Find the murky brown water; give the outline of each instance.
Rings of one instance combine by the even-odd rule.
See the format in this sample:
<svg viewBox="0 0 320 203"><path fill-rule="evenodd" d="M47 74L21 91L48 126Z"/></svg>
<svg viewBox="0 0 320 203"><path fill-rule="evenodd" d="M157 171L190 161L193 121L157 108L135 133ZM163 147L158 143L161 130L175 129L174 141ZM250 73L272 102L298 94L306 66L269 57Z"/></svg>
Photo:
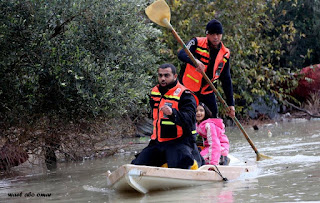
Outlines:
<svg viewBox="0 0 320 203"><path fill-rule="evenodd" d="M109 170L113 171L118 167L129 162L133 159L134 153L122 153L106 159L88 160L78 163L60 163L56 171L49 172L44 170L31 171L27 170L17 172L13 177L0 177L0 202L117 202L231 202L315 202L320 201L320 119L311 121L305 121L285 122L267 126L259 126L258 132L248 127L247 131L260 153L274 157L271 159L258 162L259 173L245 179L223 183L217 183L196 187L167 191L155 192L145 195L137 193L120 193L106 188L106 179L104 173ZM255 153L237 128L228 128L227 133L231 143L231 154L242 160L255 160ZM269 130L272 134L267 135Z"/></svg>

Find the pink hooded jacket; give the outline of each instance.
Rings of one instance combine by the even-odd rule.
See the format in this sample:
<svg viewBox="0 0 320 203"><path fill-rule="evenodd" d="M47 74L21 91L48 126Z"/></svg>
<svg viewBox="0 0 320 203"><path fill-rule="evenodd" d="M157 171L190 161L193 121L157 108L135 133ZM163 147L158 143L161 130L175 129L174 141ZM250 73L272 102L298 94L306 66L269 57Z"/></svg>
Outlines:
<svg viewBox="0 0 320 203"><path fill-rule="evenodd" d="M226 156L228 155L229 149L229 141L227 137L224 133L225 133L225 127L222 119L215 118L211 118L204 121L203 121L199 124L197 124L197 131L204 139L204 149L199 153L202 155L206 162L206 164L217 165L219 164L220 157L221 155Z"/></svg>

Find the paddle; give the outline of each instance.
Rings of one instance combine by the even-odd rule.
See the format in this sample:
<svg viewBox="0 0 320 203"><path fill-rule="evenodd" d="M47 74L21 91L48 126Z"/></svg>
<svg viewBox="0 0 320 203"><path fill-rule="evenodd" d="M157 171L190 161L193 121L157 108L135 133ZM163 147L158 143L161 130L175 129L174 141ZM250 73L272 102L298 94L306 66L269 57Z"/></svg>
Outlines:
<svg viewBox="0 0 320 203"><path fill-rule="evenodd" d="M146 8L145 10L146 14L150 20L159 25L170 29L176 39L183 48L188 55L192 61L194 65L197 65L196 59L186 46L185 44L177 33L174 29L170 23L170 15L171 17L170 9L165 0L157 0ZM242 126L239 121L236 117L232 117L233 120L241 131L255 152L257 156L257 161L259 161L263 159L271 159L271 157L259 153L257 149ZM216 95L221 103L222 103L224 107L228 111L229 109L227 104L214 86L211 81L205 73L204 71L201 71L201 73Z"/></svg>

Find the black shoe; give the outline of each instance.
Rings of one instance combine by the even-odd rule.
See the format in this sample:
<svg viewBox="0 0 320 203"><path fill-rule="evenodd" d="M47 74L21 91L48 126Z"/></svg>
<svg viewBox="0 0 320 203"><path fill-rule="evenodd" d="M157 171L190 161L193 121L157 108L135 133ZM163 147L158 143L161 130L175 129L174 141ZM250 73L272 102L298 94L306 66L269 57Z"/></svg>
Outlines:
<svg viewBox="0 0 320 203"><path fill-rule="evenodd" d="M231 159L226 156L222 156L221 154L219 165L229 165L230 161L230 160Z"/></svg>

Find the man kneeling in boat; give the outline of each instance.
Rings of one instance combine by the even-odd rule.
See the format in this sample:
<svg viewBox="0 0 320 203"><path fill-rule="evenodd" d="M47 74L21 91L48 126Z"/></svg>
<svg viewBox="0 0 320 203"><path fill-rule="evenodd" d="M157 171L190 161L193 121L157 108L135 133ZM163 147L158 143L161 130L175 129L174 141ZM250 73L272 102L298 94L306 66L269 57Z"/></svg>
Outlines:
<svg viewBox="0 0 320 203"><path fill-rule="evenodd" d="M152 109L153 123L153 133L149 144L131 163L137 165L160 166L164 165L170 168L195 169L202 165L204 161L199 152L196 145L196 110L198 101L195 95L188 89L178 82L177 78L176 67L171 64L162 64L158 69L158 80L159 84L152 89L150 99L150 104Z"/></svg>

